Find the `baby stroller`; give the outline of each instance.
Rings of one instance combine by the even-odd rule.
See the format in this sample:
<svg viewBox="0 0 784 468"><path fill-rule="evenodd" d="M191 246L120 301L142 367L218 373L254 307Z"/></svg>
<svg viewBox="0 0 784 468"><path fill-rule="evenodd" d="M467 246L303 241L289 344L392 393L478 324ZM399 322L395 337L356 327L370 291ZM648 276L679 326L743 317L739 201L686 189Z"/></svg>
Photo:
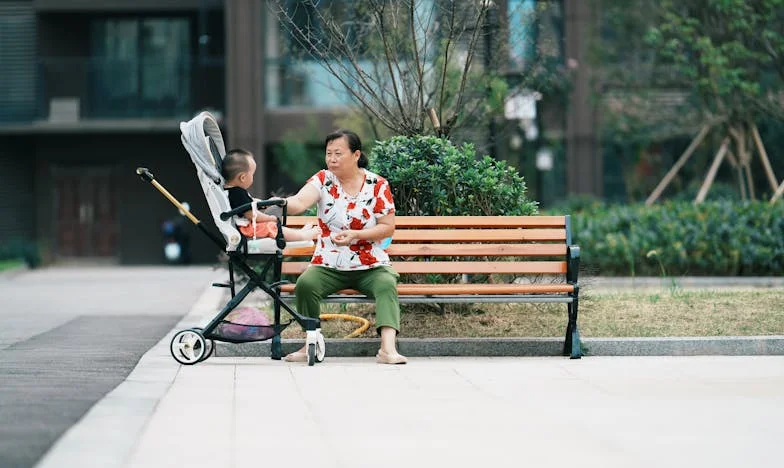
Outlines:
<svg viewBox="0 0 784 468"><path fill-rule="evenodd" d="M212 214L213 219L222 236L217 235L208 229L155 179L147 168L138 168L137 173L144 181L149 182L187 216L190 221L228 255L229 283L216 283L212 286L230 288L231 298L219 313L204 327L196 327L178 331L171 340L170 351L176 361L185 365L192 365L205 360L212 355L215 341L239 343L272 339L271 358L278 360L282 357L280 333L293 321L281 323L281 308L291 315L296 322L306 330L308 365L323 361L325 354L325 342L321 331L319 319L301 316L280 298L280 286L287 282L281 280L281 267L284 248L312 246L312 241L285 242L281 228L286 222L286 201L282 199L255 201L257 208L280 206L282 214L278 221L278 238L248 239L240 234L233 221L234 217L251 209L250 203L231 210L221 173L222 162L226 152L219 126L213 116L207 112L202 112L190 121L180 123L182 141L192 160ZM257 287L271 297L274 311L274 323L244 323L232 322L228 315ZM248 281L239 291L235 290L235 270L243 272ZM249 259L260 266L259 272L249 264Z"/></svg>

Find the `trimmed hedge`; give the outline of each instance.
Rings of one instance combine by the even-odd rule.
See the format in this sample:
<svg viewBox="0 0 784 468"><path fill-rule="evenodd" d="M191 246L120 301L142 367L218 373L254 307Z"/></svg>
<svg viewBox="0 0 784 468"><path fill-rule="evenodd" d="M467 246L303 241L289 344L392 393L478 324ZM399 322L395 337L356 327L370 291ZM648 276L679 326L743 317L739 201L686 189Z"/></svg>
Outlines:
<svg viewBox="0 0 784 468"><path fill-rule="evenodd" d="M0 242L0 260L23 260L30 268L34 268L40 265L41 259L37 246L32 242L19 239L12 239L12 240Z"/></svg>
<svg viewBox="0 0 784 468"><path fill-rule="evenodd" d="M574 233L573 239L581 248L582 265L592 274L609 275L748 275L784 275L784 203L714 201L695 206L691 202L671 201L649 207L642 205L606 205L600 202L581 200L575 206L580 208L569 213L567 206L547 210L553 214L571 214Z"/></svg>
<svg viewBox="0 0 784 468"><path fill-rule="evenodd" d="M528 199L526 195L526 184L517 171L502 161L498 161L488 156L478 157L472 144L456 146L447 140L433 136L397 136L377 143L370 152L371 170L385 177L390 183L394 196L397 215L528 215L536 214L538 210L537 202Z"/></svg>

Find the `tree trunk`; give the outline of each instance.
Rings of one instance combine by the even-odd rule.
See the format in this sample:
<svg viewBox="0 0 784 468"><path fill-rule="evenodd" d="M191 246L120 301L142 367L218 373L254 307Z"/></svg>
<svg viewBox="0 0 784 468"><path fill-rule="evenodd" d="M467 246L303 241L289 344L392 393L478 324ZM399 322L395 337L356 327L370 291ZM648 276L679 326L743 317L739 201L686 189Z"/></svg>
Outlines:
<svg viewBox="0 0 784 468"><path fill-rule="evenodd" d="M742 168L735 157L731 149L728 149L726 157L729 163L730 163L738 178L739 189L741 197L741 199L745 201L747 198L747 194L743 174Z"/></svg>

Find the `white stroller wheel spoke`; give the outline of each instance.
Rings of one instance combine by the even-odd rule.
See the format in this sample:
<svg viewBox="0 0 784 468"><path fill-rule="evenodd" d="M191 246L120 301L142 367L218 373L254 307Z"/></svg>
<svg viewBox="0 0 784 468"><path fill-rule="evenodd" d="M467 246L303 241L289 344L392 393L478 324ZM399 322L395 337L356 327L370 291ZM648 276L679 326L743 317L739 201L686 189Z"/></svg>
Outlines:
<svg viewBox="0 0 784 468"><path fill-rule="evenodd" d="M205 354L206 350L206 343L204 338L198 331L190 330L182 330L175 334L170 345L170 351L175 360L180 363L186 365L191 365L200 361Z"/></svg>

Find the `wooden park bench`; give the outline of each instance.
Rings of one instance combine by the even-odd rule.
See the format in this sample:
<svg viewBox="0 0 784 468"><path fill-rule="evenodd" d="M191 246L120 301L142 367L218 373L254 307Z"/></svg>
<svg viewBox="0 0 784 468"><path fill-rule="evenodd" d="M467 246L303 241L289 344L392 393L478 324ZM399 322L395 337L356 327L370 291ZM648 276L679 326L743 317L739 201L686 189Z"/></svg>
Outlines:
<svg viewBox="0 0 784 468"><path fill-rule="evenodd" d="M398 289L400 303L567 303L568 316L563 354L575 359L582 356L577 320L578 314L578 293L579 247L572 245L570 216L397 216L393 241L387 250L394 268L401 276ZM306 269L313 252L311 248L285 248L282 274L296 276ZM355 290L343 290L327 298L324 302L341 303L373 302ZM287 226L294 227L317 222L315 217L292 216L287 218ZM283 284L281 288L281 298L292 300L295 284ZM419 277L441 282L414 283L410 279ZM542 282L538 280L548 278L563 279L559 282ZM470 282L455 282L455 278L467 278ZM486 280L478 283L476 275Z"/></svg>

